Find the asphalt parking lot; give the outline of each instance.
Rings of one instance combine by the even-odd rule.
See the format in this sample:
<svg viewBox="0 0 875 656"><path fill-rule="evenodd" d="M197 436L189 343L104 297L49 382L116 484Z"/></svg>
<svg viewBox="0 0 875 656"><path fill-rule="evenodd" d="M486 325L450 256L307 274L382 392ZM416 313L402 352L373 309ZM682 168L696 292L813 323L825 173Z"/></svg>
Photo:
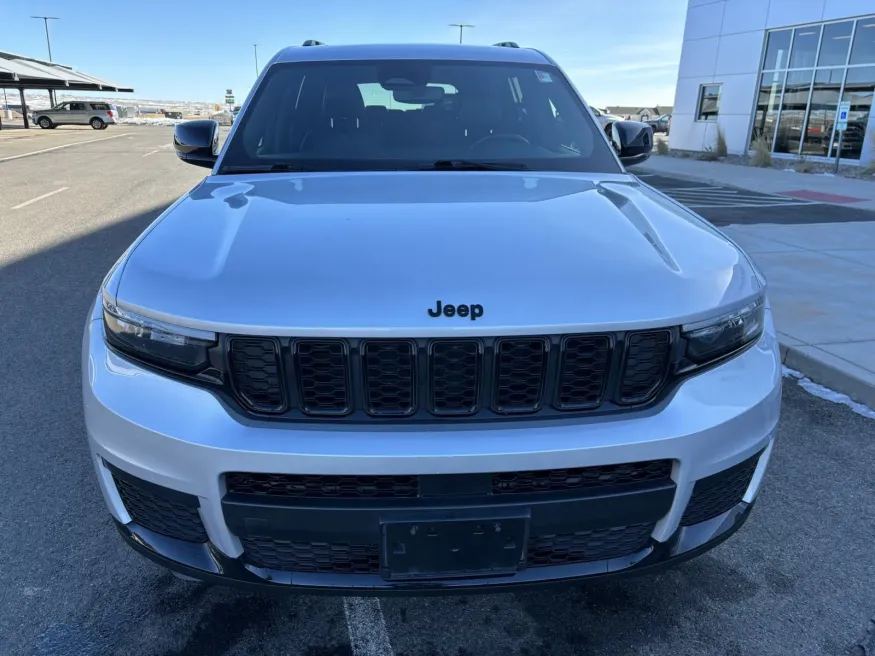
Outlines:
<svg viewBox="0 0 875 656"><path fill-rule="evenodd" d="M181 582L124 546L112 526L97 489L85 439L80 396L80 341L87 310L105 272L126 247L163 209L202 178L206 170L179 163L170 147L170 129L120 126L103 132L76 129L26 137L0 138L0 343L4 347L0 380L0 499L0 655L99 655L200 656L279 654L314 656L649 655L872 656L875 652L875 476L875 421L804 392L792 379L785 379L784 414L769 474L751 520L731 539L707 555L656 576L553 590L455 597L366 599L302 596L263 596ZM802 212L834 221L837 208L823 204L701 208L717 224ZM655 186L676 185L676 181L644 180Z"/></svg>

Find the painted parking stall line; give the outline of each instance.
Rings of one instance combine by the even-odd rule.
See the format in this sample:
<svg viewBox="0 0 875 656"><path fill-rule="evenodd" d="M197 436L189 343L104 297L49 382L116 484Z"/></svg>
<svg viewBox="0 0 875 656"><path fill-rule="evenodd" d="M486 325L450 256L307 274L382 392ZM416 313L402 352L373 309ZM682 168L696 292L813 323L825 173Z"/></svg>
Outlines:
<svg viewBox="0 0 875 656"><path fill-rule="evenodd" d="M20 209L28 206L32 204L50 197L63 192L69 189L69 187L63 187L41 195L29 200L12 207L11 209L14 210Z"/></svg>
<svg viewBox="0 0 875 656"><path fill-rule="evenodd" d="M394 656L387 630L379 599L375 597L362 598L358 597L345 597L343 601L346 620L349 633L351 649L353 656Z"/></svg>
<svg viewBox="0 0 875 656"><path fill-rule="evenodd" d="M674 181L675 184L664 184L652 185L657 189L674 200L692 209L707 208L737 208L778 207L808 205L818 204L813 201L795 197L764 193L729 187L707 184L676 184L681 181Z"/></svg>
<svg viewBox="0 0 875 656"><path fill-rule="evenodd" d="M100 142L108 140L115 139L127 136L127 133L120 134L96 139L75 142L44 149L29 152L6 157L0 159L0 163L6 162L28 157L51 152L72 147L77 146Z"/></svg>

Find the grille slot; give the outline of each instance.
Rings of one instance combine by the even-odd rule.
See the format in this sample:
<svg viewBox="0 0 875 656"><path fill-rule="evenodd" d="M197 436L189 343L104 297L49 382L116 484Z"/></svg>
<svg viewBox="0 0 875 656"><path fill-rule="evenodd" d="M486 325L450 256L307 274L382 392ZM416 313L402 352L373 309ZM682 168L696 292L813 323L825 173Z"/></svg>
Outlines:
<svg viewBox="0 0 875 656"><path fill-rule="evenodd" d="M363 351L365 400L367 412L373 415L390 415L403 416L411 414L415 411L415 390L416 370L415 363L416 345L407 341L381 341L365 343Z"/></svg>
<svg viewBox="0 0 875 656"><path fill-rule="evenodd" d="M130 476L121 477L113 473L113 479L126 510L134 522L154 532L183 541L199 543L207 542L208 537L201 521L196 504L196 497L192 504L188 505L170 500L153 492L150 485L140 485Z"/></svg>
<svg viewBox="0 0 875 656"><path fill-rule="evenodd" d="M351 409L350 394L348 350L345 342L340 340L323 341L311 340L300 340L295 343L295 364L301 400L301 408L303 412L315 415L339 415L347 413Z"/></svg>
<svg viewBox="0 0 875 656"><path fill-rule="evenodd" d="M712 519L728 511L741 501L750 484L759 459L759 454L728 469L697 481L694 486L693 493L681 520L681 525L687 526Z"/></svg>
<svg viewBox="0 0 875 656"><path fill-rule="evenodd" d="M537 411L540 407L545 378L547 361L547 340L539 338L526 338L522 339L502 339L496 344L494 410L501 413L521 413Z"/></svg>
<svg viewBox="0 0 875 656"><path fill-rule="evenodd" d="M367 499L388 498L411 498L419 496L419 478L413 475L315 475L271 474L232 472L226 475L226 485L229 493L292 498L341 498L346 499L363 498Z"/></svg>
<svg viewBox="0 0 875 656"><path fill-rule="evenodd" d="M376 544L354 545L343 543L295 542L258 537L241 538L244 560L254 566L273 570L320 573L364 574L379 572L379 550Z"/></svg>
<svg viewBox="0 0 875 656"><path fill-rule="evenodd" d="M650 461L578 468L497 473L492 475L492 493L496 495L518 494L601 488L605 488L644 483L661 482L670 480L672 460Z"/></svg>
<svg viewBox="0 0 875 656"><path fill-rule="evenodd" d="M619 397L619 402L630 404L646 402L655 396L666 378L671 348L671 333L667 330L632 333L628 337Z"/></svg>
<svg viewBox="0 0 875 656"><path fill-rule="evenodd" d="M472 414L478 410L481 362L481 344L475 340L434 341L430 347L430 387L431 407L434 414L447 415L461 415Z"/></svg>
<svg viewBox="0 0 875 656"><path fill-rule="evenodd" d="M281 381L279 347L275 340L268 338L232 338L229 345L230 366L235 388L243 403L253 410L260 412L282 412L285 408L285 397Z"/></svg>
<svg viewBox="0 0 875 656"><path fill-rule="evenodd" d="M647 546L655 524L638 524L635 525L531 537L528 542L527 563L528 567L539 567L561 565L616 558L638 552Z"/></svg>
<svg viewBox="0 0 875 656"><path fill-rule="evenodd" d="M607 379L611 341L608 336L571 336L563 337L556 405L563 410L597 408L601 403Z"/></svg>

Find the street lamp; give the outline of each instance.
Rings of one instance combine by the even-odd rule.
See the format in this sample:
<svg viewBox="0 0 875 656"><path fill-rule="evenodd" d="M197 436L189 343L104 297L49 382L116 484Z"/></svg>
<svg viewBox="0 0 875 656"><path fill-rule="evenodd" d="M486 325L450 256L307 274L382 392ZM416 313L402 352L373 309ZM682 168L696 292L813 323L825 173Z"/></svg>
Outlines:
<svg viewBox="0 0 875 656"><path fill-rule="evenodd" d="M462 44L463 38L463 32L464 28L469 27L475 27L474 25L468 24L450 24L450 26L459 28L459 43Z"/></svg>
<svg viewBox="0 0 875 656"><path fill-rule="evenodd" d="M61 20L57 17L47 16L31 16L31 18L44 20L44 23L48 50L49 62L52 62L52 56L48 24L48 20Z"/></svg>
<svg viewBox="0 0 875 656"><path fill-rule="evenodd" d="M60 20L60 18L51 16L30 16L34 19L42 19L44 22L48 50L49 62L52 63L52 56L49 32L48 23L49 20ZM56 101L53 89L49 89L50 103L53 108L56 104Z"/></svg>

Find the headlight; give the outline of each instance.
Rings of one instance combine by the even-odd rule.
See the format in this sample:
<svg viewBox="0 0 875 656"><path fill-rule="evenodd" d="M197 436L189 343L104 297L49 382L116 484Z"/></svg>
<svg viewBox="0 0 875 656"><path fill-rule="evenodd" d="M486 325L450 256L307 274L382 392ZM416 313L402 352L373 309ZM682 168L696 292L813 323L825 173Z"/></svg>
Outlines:
<svg viewBox="0 0 875 656"><path fill-rule="evenodd" d="M717 360L738 350L759 338L764 328L764 315L765 307L764 298L761 297L741 309L708 322L695 324L691 326L684 326L683 335L687 341L686 356L690 361L698 365Z"/></svg>
<svg viewBox="0 0 875 656"><path fill-rule="evenodd" d="M209 348L216 344L216 337L215 333L172 326L120 309L110 302L103 300L103 315L106 339L109 344L120 351L155 364L187 373L196 373L209 365Z"/></svg>

